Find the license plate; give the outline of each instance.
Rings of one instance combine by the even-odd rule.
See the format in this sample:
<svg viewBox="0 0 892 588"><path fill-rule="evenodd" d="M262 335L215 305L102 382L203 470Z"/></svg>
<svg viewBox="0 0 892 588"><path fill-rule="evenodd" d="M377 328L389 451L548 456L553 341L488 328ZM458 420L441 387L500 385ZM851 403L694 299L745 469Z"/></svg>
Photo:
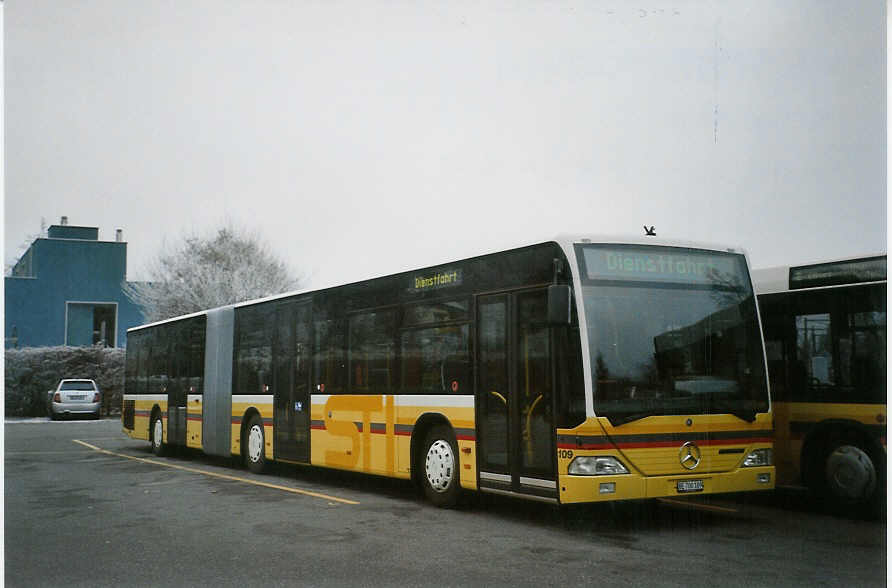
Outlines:
<svg viewBox="0 0 892 588"><path fill-rule="evenodd" d="M677 492L682 493L703 491L704 488L702 480L681 480L677 482Z"/></svg>
<svg viewBox="0 0 892 588"><path fill-rule="evenodd" d="M68 398L70 400L82 400L86 397L83 395L69 395Z"/></svg>

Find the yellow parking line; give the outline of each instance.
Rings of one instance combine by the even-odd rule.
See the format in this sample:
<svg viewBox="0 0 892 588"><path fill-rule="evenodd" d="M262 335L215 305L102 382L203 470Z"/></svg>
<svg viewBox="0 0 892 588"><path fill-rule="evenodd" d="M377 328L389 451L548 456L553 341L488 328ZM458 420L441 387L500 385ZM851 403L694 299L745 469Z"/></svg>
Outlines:
<svg viewBox="0 0 892 588"><path fill-rule="evenodd" d="M738 509L698 503L694 502L690 502L668 498L658 498L657 500L664 503L698 509L711 511L735 513L740 511Z"/></svg>
<svg viewBox="0 0 892 588"><path fill-rule="evenodd" d="M142 458L114 452L98 447L74 438L72 441L100 453L146 463L157 465L232 481L242 482L250 484L308 496L351 505L358 505L359 502L301 489L273 484L256 480L193 468L151 459Z"/></svg>

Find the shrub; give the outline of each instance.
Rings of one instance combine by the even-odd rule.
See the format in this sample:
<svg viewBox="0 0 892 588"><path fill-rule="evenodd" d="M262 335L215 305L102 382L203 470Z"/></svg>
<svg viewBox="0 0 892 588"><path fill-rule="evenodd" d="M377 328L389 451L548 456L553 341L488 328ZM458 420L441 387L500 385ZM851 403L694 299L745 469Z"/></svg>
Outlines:
<svg viewBox="0 0 892 588"><path fill-rule="evenodd" d="M37 348L5 349L5 415L10 416L43 416L47 414L47 391L54 389L62 378L82 378L95 380L102 394L102 414L120 414L124 384L124 349L99 347L74 347L58 346Z"/></svg>

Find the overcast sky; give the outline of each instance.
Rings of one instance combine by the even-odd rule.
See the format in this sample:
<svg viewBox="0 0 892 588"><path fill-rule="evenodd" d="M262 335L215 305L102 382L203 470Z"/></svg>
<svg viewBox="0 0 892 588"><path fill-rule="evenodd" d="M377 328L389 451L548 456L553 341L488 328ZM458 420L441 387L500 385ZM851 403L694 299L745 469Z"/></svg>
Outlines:
<svg viewBox="0 0 892 588"><path fill-rule="evenodd" d="M98 226L105 241L120 227L128 243L128 278L137 280L164 243L189 232L207 232L230 219L258 231L292 268L318 285L428 265L567 232L642 234L642 224L655 225L660 236L738 244L746 248L755 267L886 250L886 19L884 2L597 2L436 2L5 0L5 156L4 257L11 261L27 237L66 214L74 225Z"/></svg>

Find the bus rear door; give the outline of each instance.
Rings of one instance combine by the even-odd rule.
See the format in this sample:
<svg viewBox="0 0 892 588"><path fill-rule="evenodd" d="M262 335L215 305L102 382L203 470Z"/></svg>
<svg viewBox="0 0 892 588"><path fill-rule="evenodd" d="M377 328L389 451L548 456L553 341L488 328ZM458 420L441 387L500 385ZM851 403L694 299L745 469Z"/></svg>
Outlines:
<svg viewBox="0 0 892 588"><path fill-rule="evenodd" d="M310 400L309 396L310 358L310 303L289 301L280 305L276 310L275 334L273 345L275 457L280 459L308 463L309 459Z"/></svg>

